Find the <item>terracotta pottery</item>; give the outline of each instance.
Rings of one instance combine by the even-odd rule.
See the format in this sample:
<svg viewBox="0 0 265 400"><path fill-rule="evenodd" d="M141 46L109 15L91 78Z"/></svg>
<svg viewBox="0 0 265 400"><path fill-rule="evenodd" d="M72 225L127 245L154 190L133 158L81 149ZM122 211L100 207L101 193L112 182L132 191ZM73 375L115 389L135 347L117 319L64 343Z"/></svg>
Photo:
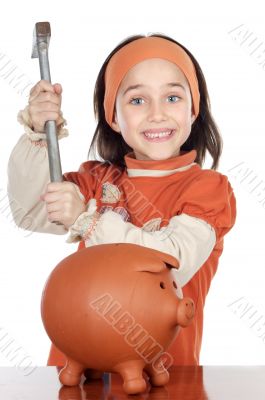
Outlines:
<svg viewBox="0 0 265 400"><path fill-rule="evenodd" d="M136 394L146 390L146 381L143 376L143 370L153 386L164 386L170 378L167 369L173 362L172 356L165 351L175 338L180 326L185 327L192 321L194 314L194 302L184 297L172 270L179 267L178 262L174 257L152 249L134 244L119 243L92 246L79 251L62 260L51 273L43 291L41 306L42 319L46 330L51 340L67 357L67 364L60 372L59 378L62 384L72 386L79 384L83 373L87 376L96 376L100 372L118 372L124 381L123 388L127 394Z"/></svg>

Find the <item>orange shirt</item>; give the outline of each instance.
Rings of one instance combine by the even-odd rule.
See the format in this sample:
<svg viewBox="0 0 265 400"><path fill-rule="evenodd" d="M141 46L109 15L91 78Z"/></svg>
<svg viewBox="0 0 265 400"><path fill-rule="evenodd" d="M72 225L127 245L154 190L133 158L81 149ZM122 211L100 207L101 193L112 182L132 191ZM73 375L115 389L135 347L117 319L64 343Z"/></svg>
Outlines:
<svg viewBox="0 0 265 400"><path fill-rule="evenodd" d="M92 198L97 199L98 210L101 214L109 208L120 214L124 220L130 222L136 226L141 227L150 220L160 218L160 228L167 225L171 217L184 213L206 221L215 229L216 237L216 244L209 257L192 278L182 289L183 295L192 298L195 303L196 312L193 322L189 327L181 329L168 351L173 357L175 365L198 365L203 331L203 310L206 296L210 287L211 281L216 272L219 258L223 250L223 236L234 226L236 215L236 202L233 190L226 176L214 170L203 169L194 161L196 157L196 149L188 152L183 152L178 156L165 160L135 160L133 153L127 154L124 158L127 168L123 169L109 163L102 163L98 161L88 161L82 164L78 172L72 172L64 174L64 179L76 183L79 187L87 202ZM64 365L65 357L52 345L48 365ZM80 242L79 248L84 247L84 243Z"/></svg>

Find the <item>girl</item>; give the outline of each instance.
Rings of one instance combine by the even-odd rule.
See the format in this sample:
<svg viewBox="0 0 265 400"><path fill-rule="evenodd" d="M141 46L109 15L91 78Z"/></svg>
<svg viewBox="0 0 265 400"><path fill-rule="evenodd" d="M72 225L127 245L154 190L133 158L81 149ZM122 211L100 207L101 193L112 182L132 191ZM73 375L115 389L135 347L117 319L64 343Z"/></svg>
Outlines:
<svg viewBox="0 0 265 400"><path fill-rule="evenodd" d="M223 250L223 236L234 226L236 215L236 203L232 188L226 176L216 171L222 148L221 138L210 111L210 105L206 83L198 62L186 48L168 36L157 34L131 36L118 45L106 59L97 78L94 94L94 110L98 122L89 153L97 152L102 160L84 161L78 172L64 173L64 182L49 183L48 161L44 129L45 120L56 120L59 138L66 136L65 121L60 110L62 89L60 85L41 81L31 89L28 107L19 113L18 119L24 126L25 132L12 152L9 163L9 188L10 204L16 224L26 225L25 221L33 221L26 229L59 234L69 232L67 242L80 241L79 248L106 243L124 242L142 245L173 255L179 261L179 268L175 273L185 296L191 297L195 301L196 315L191 325L181 331L169 350L173 356L175 365L198 365L203 329L203 307L212 279L216 272L219 258ZM64 356L52 345L48 365L64 365ZM207 150L213 159L211 169L201 169ZM62 225L51 223L59 220Z"/></svg>

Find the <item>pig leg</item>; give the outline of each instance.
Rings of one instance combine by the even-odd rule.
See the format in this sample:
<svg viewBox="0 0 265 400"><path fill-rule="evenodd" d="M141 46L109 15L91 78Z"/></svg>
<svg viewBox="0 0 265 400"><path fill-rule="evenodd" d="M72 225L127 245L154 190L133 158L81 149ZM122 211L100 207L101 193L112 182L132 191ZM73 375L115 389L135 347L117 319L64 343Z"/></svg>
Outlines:
<svg viewBox="0 0 265 400"><path fill-rule="evenodd" d="M129 360L131 361L126 361L115 366L114 370L119 373L122 377L124 382L123 387L124 391L128 394L135 394L144 392L146 389L146 382L143 376L143 370L145 363L140 360Z"/></svg>
<svg viewBox="0 0 265 400"><path fill-rule="evenodd" d="M85 369L84 366L77 362L68 358L65 367L60 371L59 378L60 382L64 385L68 386L72 386L79 385L81 378L82 375Z"/></svg>
<svg viewBox="0 0 265 400"><path fill-rule="evenodd" d="M154 364L150 364L147 368L146 366L145 370L148 375L150 379L150 383L154 386L163 386L167 384L169 380L169 374L167 370L159 360Z"/></svg>

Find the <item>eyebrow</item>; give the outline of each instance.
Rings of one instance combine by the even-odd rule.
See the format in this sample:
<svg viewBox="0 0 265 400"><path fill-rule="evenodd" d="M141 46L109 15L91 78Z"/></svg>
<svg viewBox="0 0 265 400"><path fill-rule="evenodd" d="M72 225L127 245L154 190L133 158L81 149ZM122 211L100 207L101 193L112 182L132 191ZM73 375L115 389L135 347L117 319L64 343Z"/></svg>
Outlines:
<svg viewBox="0 0 265 400"><path fill-rule="evenodd" d="M130 86L124 91L122 96L126 96L124 95L131 90L147 87L146 85L140 84L135 84L137 85L132 85ZM181 87L185 92L185 87L180 83L178 82L170 82L162 86L167 87Z"/></svg>

